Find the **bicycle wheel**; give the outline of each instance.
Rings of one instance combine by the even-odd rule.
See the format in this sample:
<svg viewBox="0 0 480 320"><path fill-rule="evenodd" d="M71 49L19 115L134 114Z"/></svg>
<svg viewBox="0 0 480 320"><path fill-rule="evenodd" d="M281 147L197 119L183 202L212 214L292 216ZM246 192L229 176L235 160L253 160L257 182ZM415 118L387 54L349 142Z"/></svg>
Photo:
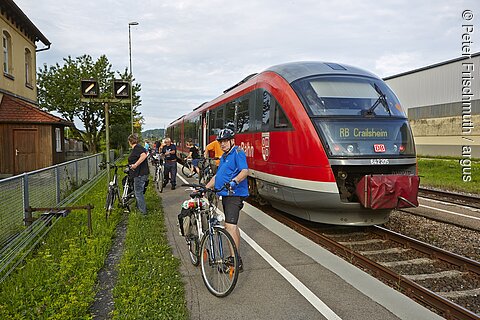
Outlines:
<svg viewBox="0 0 480 320"><path fill-rule="evenodd" d="M193 177L194 173L192 170L193 169L191 164L189 164L185 163L182 167L182 171L183 175L189 178Z"/></svg>
<svg viewBox="0 0 480 320"><path fill-rule="evenodd" d="M158 176L158 172L159 170L158 166L155 166L154 182L157 183L159 178Z"/></svg>
<svg viewBox="0 0 480 320"><path fill-rule="evenodd" d="M115 193L113 189L111 188L109 188L107 195L106 203L105 207L106 211L106 218L107 220L113 208L114 204Z"/></svg>
<svg viewBox="0 0 480 320"><path fill-rule="evenodd" d="M204 282L208 290L214 295L218 297L224 297L230 294L235 287L238 277L239 272L238 267L239 262L237 249L231 236L226 230L220 227L213 227L213 235L208 230L203 238L200 249L200 260L202 276Z"/></svg>
<svg viewBox="0 0 480 320"><path fill-rule="evenodd" d="M157 183L157 187L160 193L162 193L164 188L164 173L162 168L160 168L159 171L159 178Z"/></svg>
<svg viewBox="0 0 480 320"><path fill-rule="evenodd" d="M207 184L211 178L209 173L210 171L208 167L201 171L201 174L199 178L199 184Z"/></svg>
<svg viewBox="0 0 480 320"><path fill-rule="evenodd" d="M188 245L190 258L191 262L194 266L198 266L200 262L199 259L199 241L198 236L192 236L188 241Z"/></svg>

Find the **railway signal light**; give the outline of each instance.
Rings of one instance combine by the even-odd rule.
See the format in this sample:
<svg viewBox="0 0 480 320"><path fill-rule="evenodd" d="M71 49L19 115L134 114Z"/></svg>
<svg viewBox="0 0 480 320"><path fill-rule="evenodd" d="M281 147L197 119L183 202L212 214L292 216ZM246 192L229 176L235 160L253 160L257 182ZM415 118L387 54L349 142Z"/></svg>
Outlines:
<svg viewBox="0 0 480 320"><path fill-rule="evenodd" d="M113 88L114 92L114 97L119 99L123 99L130 98L130 84L128 81L120 80L114 80L114 84Z"/></svg>
<svg viewBox="0 0 480 320"><path fill-rule="evenodd" d="M97 98L99 95L99 86L97 81L95 80L81 80L81 92L83 97L88 98Z"/></svg>

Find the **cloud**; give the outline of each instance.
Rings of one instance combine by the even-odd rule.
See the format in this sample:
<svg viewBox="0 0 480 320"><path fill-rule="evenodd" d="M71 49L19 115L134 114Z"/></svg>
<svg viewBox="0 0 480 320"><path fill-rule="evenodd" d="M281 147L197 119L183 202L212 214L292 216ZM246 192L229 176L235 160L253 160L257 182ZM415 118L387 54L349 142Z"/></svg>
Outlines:
<svg viewBox="0 0 480 320"><path fill-rule="evenodd" d="M303 60L331 61L358 66L384 77L461 56L461 10L468 9L480 14L480 4L474 0L428 0L420 2L411 0L393 0L381 4L372 0L361 1L345 0L334 1L318 0L250 0L227 2L220 0L181 0L177 1L137 0L42 0L42 6L35 0L15 0L18 5L53 44L51 49L38 54L37 64L61 62L63 57L89 54L95 58L105 53L115 70L123 70L129 65L128 46L128 21L138 21L139 25L131 28L132 42L132 63L135 79L142 84L142 105L140 109L146 121L144 126L149 129L161 127L206 101L217 97L224 90L250 74L280 63Z"/></svg>
<svg viewBox="0 0 480 320"><path fill-rule="evenodd" d="M418 64L418 61L422 61L420 58L418 53L412 52L408 53L395 53L383 55L378 58L375 62L375 69L380 76L390 75L394 75L405 71L414 69L420 67Z"/></svg>

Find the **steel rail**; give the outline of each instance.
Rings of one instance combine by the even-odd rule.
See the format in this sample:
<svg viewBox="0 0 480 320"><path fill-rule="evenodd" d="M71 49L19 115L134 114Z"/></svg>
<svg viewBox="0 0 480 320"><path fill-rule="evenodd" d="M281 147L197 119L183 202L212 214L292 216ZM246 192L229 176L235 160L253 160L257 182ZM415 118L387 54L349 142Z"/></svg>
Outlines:
<svg viewBox="0 0 480 320"><path fill-rule="evenodd" d="M436 310L447 319L472 320L480 320L478 315L427 289L389 269L373 261L327 237L319 233L284 215L271 212L265 212L295 230L309 238L313 241L320 244L336 254L341 256L355 265L359 266L372 272L375 277L383 279L389 283L393 284L409 297L423 303Z"/></svg>
<svg viewBox="0 0 480 320"><path fill-rule="evenodd" d="M390 240L398 243L405 247L414 249L430 256L435 259L441 260L460 267L465 271L469 271L480 275L480 262L459 255L434 246L427 243L422 242L418 240L398 233L380 226L373 226L375 232L386 240Z"/></svg>
<svg viewBox="0 0 480 320"><path fill-rule="evenodd" d="M446 201L451 203L464 205L480 209L480 197L467 195L454 192L450 192L438 190L427 188L419 188L419 196L430 199Z"/></svg>

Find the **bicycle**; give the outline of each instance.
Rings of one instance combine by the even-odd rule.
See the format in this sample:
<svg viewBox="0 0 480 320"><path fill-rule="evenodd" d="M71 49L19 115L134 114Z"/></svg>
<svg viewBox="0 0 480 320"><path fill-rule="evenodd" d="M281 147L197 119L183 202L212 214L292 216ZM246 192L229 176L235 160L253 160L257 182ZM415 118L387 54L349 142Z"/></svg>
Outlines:
<svg viewBox="0 0 480 320"><path fill-rule="evenodd" d="M112 162L111 165L114 169L114 173L112 181L109 182L106 201L105 207L106 211L106 218L107 220L112 211L114 206L115 200L118 199L119 201L119 206L130 211L130 205L134 198L133 185L128 178L128 173L129 169L128 165L118 166ZM118 168L125 168L123 172L127 175L122 179L123 190L121 198L118 183ZM101 165L105 165L103 162Z"/></svg>
<svg viewBox="0 0 480 320"><path fill-rule="evenodd" d="M218 158L204 158L202 157L200 161L198 166L200 170L199 177L199 182L200 184L204 184L208 183L215 174L215 169L213 160L214 161L220 159Z"/></svg>
<svg viewBox="0 0 480 320"><path fill-rule="evenodd" d="M153 155L153 159L152 162L154 166L155 170L154 178L154 182L158 191L159 190L160 193L162 193L164 188L163 184L164 180L164 169L163 164L164 160L162 155L158 153Z"/></svg>
<svg viewBox="0 0 480 320"><path fill-rule="evenodd" d="M209 292L218 297L224 297L230 294L233 290L238 280L239 268L239 258L236 246L232 237L228 232L220 223L224 219L217 214L217 208L218 200L216 193L229 187L225 186L220 190L207 188L198 184L187 184L181 186L189 186L195 191L190 194L190 199L185 201L182 206L182 212L179 216L179 227L186 239L191 262L195 266L200 265L201 269L202 278Z"/></svg>
<svg viewBox="0 0 480 320"><path fill-rule="evenodd" d="M196 173L192 162L192 159L186 158L183 160L182 172L185 177L189 178L193 177Z"/></svg>

